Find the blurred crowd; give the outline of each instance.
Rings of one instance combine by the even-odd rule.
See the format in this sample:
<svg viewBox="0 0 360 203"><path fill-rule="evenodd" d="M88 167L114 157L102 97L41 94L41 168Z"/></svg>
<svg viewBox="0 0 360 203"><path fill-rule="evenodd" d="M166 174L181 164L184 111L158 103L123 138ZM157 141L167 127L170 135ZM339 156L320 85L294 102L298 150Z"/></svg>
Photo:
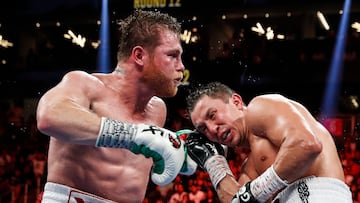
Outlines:
<svg viewBox="0 0 360 203"><path fill-rule="evenodd" d="M26 115L26 108L22 99L10 101L1 101L0 110L0 150L0 203L34 203L39 202L39 197L46 181L47 153L49 137L42 134L37 130L35 115L31 114ZM144 203L211 203L220 202L212 185L208 175L203 170L199 169L196 173L190 176L182 175L178 175L174 181L165 186L157 186L150 181ZM339 155L342 161L347 183L352 190L354 203L360 202L360 146L359 137L344 137L340 139L334 139L337 143ZM176 113L169 117L166 127L174 131L191 128L191 124L186 117L184 109L177 107ZM229 149L227 151L227 157L230 167L236 178L239 176L241 165L246 157L246 152L239 148Z"/></svg>

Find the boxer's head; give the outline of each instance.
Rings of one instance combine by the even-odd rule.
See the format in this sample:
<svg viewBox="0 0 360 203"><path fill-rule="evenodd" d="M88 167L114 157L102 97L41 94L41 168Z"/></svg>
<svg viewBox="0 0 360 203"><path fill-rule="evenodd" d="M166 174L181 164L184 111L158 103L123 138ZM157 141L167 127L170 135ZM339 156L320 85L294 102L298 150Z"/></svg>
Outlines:
<svg viewBox="0 0 360 203"><path fill-rule="evenodd" d="M150 50L154 49L160 43L160 35L163 30L168 30L180 36L181 30L181 25L176 18L172 17L165 13L161 13L157 11L153 11L135 10L134 13L118 23L119 25L119 37L118 52L117 57L119 61L123 60L130 56L134 47L139 46L146 48Z"/></svg>

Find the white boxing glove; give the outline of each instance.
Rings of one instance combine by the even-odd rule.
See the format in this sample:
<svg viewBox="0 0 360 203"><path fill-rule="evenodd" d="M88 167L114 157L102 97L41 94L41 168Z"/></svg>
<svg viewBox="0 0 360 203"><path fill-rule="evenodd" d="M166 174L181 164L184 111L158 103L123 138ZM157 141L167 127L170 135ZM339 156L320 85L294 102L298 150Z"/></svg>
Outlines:
<svg viewBox="0 0 360 203"><path fill-rule="evenodd" d="M187 176L194 174L197 168L197 163L193 160L191 158L188 154L187 149L185 146L185 142L187 137L189 134L194 132L193 130L185 129L184 129L176 132L177 136L179 137L182 142L184 146L185 158L183 165L181 169L180 174L185 175L189 175Z"/></svg>
<svg viewBox="0 0 360 203"><path fill-rule="evenodd" d="M125 148L136 154L142 154L147 158L152 157L154 164L151 173L151 178L154 183L161 186L169 184L170 182L174 180L182 168L185 160L184 142L180 140L179 136L177 134L166 129L151 125L126 123L103 117L101 120L101 126L95 146L100 147Z"/></svg>

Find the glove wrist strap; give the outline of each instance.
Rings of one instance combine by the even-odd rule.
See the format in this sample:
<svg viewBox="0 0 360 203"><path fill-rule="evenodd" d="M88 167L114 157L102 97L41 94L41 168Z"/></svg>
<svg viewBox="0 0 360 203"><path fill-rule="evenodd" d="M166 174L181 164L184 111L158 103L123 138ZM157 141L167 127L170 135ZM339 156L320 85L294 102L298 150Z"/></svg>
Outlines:
<svg viewBox="0 0 360 203"><path fill-rule="evenodd" d="M250 187L251 182L247 182L246 184L242 186L234 196L230 203L259 203L255 198L251 192Z"/></svg>
<svg viewBox="0 0 360 203"><path fill-rule="evenodd" d="M137 131L137 127L135 124L131 124L118 121L109 118L103 117L101 119L101 125L99 133L96 142L95 146L98 147L102 147L123 148L130 149L132 142L133 139Z"/></svg>
<svg viewBox="0 0 360 203"><path fill-rule="evenodd" d="M210 177L210 179L215 189L217 189L217 186L218 184L227 174L233 177L235 177L234 176L232 172L229 167L229 166L225 157L221 155L216 155L211 157L205 162L204 166L208 173Z"/></svg>
<svg viewBox="0 0 360 203"><path fill-rule="evenodd" d="M279 190L287 186L288 186L288 182L280 178L275 171L273 165L270 166L263 174L251 182L251 191L256 199L260 202L265 202L275 193Z"/></svg>

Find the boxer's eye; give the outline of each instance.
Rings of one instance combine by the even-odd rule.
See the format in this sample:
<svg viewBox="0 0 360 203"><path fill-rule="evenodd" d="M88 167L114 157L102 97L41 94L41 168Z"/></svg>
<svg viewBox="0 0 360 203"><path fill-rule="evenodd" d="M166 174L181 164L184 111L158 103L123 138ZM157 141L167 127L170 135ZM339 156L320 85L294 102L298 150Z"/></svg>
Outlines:
<svg viewBox="0 0 360 203"><path fill-rule="evenodd" d="M214 120L215 119L216 111L214 110L210 112L208 116L208 117L210 120Z"/></svg>

